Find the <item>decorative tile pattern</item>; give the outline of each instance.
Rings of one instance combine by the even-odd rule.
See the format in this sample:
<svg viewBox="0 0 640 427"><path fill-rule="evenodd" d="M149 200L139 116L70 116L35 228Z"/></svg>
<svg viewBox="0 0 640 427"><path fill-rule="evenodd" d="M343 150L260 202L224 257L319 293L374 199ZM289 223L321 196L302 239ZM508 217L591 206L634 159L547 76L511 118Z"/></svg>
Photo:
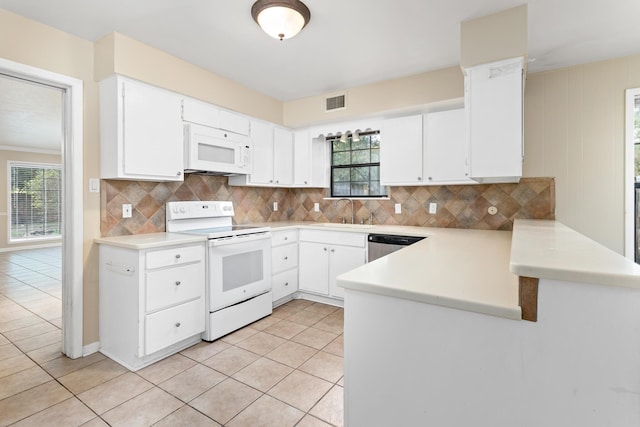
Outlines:
<svg viewBox="0 0 640 427"><path fill-rule="evenodd" d="M110 180L102 180L101 203L101 236L114 236L165 231L165 205L168 201L185 200L229 200L234 202L235 214L234 221L238 224L290 220L299 221L340 222L342 217L350 219L350 204L326 199L327 189L298 189L243 187L229 186L227 177L187 174L184 182L145 182ZM504 230L512 230L514 218L555 219L555 183L553 178L522 178L519 183L443 186L390 187L388 200L354 200L354 210L357 223L362 219L368 221L372 213L376 224ZM132 218L122 219L122 206L125 202L134 205ZM437 203L437 214L429 214L429 203ZM395 203L402 203L402 214L394 214ZM494 215L488 214L487 209L494 205L499 211ZM273 202L278 202L279 209L276 213L272 211ZM314 203L319 203L320 212L313 212Z"/></svg>

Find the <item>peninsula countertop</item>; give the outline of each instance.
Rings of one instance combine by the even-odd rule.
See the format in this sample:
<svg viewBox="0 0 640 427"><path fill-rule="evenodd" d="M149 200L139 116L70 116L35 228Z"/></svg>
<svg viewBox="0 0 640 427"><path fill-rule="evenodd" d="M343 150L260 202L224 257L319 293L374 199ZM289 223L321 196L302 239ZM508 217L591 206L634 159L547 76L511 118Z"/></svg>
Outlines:
<svg viewBox="0 0 640 427"><path fill-rule="evenodd" d="M510 260L510 270L519 276L614 286L640 288L640 266L634 262L596 242L557 221L547 220L533 220L517 219L514 224L513 239Z"/></svg>
<svg viewBox="0 0 640 427"><path fill-rule="evenodd" d="M512 233L503 231L470 230L421 227L426 239L339 276L337 285L350 289L492 315L517 320L521 319L521 310L518 304L518 277L509 271L509 261Z"/></svg>

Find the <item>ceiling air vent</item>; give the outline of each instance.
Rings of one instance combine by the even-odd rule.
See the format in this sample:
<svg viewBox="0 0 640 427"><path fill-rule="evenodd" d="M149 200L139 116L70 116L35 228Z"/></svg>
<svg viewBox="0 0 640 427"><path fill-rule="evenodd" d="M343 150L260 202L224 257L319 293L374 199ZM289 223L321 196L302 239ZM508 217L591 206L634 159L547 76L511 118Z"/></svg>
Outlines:
<svg viewBox="0 0 640 427"><path fill-rule="evenodd" d="M329 97L325 99L325 112L329 112L333 111L346 109L346 94L343 94L335 96Z"/></svg>

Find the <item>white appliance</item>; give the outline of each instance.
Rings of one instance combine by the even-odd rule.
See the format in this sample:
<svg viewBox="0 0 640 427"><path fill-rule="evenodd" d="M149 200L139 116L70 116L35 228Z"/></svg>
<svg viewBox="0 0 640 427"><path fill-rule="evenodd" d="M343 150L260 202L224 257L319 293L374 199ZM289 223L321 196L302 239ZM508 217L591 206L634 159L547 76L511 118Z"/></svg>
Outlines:
<svg viewBox="0 0 640 427"><path fill-rule="evenodd" d="M176 232L206 236L208 240L206 259L207 268L206 301L207 322L205 331L202 336L204 340L212 341L272 313L271 274L271 228L236 225L231 224L234 211L231 201L177 201L166 203L166 232Z"/></svg>
<svg viewBox="0 0 640 427"><path fill-rule="evenodd" d="M196 124L186 123L184 127L184 172L205 172L213 174L248 174L252 173L251 152L251 139L247 136Z"/></svg>

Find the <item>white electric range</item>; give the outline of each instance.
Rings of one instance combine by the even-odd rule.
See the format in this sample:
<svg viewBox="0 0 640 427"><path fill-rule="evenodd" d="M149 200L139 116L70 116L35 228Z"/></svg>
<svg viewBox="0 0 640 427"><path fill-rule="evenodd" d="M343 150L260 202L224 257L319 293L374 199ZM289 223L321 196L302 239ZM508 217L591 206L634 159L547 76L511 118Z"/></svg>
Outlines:
<svg viewBox="0 0 640 427"><path fill-rule="evenodd" d="M206 261L207 266L206 303L207 320L203 340L212 341L272 313L271 277L271 228L233 225L234 208L231 201L178 201L166 203L166 231L202 235L208 238Z"/></svg>

